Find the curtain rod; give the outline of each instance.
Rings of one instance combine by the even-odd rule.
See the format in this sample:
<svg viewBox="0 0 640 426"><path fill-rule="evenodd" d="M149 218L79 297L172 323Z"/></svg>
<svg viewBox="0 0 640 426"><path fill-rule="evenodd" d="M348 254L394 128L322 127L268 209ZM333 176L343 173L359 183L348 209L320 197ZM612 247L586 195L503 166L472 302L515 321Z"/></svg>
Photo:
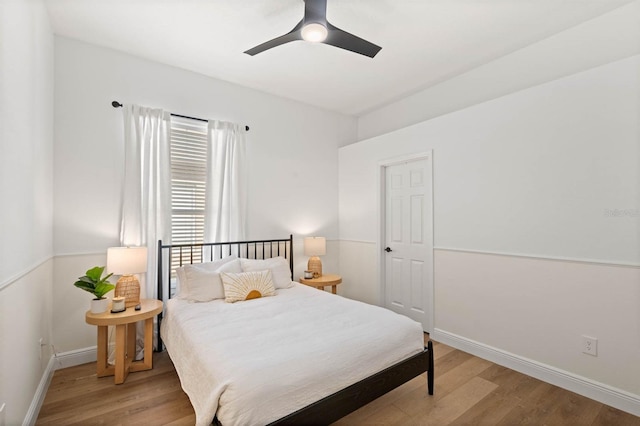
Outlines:
<svg viewBox="0 0 640 426"><path fill-rule="evenodd" d="M170 113L171 116L190 119L204 122L208 122L210 120L200 118ZM121 107L124 105L116 101L112 101L111 105L115 108ZM245 126L245 130L248 131L250 130L249 126Z"/></svg>

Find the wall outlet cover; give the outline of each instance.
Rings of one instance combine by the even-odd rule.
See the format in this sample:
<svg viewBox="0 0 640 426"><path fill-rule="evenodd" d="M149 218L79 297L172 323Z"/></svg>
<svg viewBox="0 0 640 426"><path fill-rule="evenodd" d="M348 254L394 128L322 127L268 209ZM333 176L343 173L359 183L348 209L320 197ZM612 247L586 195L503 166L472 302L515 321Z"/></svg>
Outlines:
<svg viewBox="0 0 640 426"><path fill-rule="evenodd" d="M584 335L582 337L582 352L593 356L597 356L597 338L592 337Z"/></svg>

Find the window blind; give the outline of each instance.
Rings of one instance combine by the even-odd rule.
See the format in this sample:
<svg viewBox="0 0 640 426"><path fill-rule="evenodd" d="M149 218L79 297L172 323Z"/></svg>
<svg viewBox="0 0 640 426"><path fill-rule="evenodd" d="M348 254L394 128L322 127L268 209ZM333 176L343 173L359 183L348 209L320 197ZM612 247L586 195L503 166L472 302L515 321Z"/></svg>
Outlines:
<svg viewBox="0 0 640 426"><path fill-rule="evenodd" d="M171 158L172 223L172 244L185 244L202 243L204 238L205 195L207 163L206 159L207 151L207 122L179 117L172 117L170 132Z"/></svg>

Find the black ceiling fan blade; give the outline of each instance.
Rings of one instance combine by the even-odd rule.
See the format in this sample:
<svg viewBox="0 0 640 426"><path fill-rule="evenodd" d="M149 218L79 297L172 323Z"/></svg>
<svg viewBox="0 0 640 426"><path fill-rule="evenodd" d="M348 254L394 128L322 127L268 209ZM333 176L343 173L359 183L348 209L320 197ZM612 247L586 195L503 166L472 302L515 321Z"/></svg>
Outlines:
<svg viewBox="0 0 640 426"><path fill-rule="evenodd" d="M245 53L253 56L264 51L283 44L294 41L298 40L302 40L301 29L303 25L302 19L290 32L281 36L275 38L252 48L244 52Z"/></svg>
<svg viewBox="0 0 640 426"><path fill-rule="evenodd" d="M360 54L372 58L381 50L381 47L334 26L327 22L328 35L324 43Z"/></svg>

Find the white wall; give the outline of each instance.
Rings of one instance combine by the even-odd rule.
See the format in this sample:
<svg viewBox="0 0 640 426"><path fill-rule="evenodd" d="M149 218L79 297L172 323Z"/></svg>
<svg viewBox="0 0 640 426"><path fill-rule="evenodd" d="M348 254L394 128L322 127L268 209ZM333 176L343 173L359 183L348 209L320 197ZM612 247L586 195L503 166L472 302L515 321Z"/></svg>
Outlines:
<svg viewBox="0 0 640 426"><path fill-rule="evenodd" d="M93 328L84 324L83 316L89 302L88 295L69 290L74 279L79 276L111 246L118 245L122 166L123 160L122 111L111 106L112 100L161 108L178 114L231 121L249 125L248 141L249 183L249 238L268 238L287 237L291 232L298 242L303 235L317 234L334 241L338 238L337 174L337 148L356 139L356 118L329 112L190 72L66 38L55 37L55 192L54 235L56 259L55 276L55 302L70 320L56 318L54 329L57 350L67 351L94 345ZM327 262L337 264L337 254L335 250L327 258ZM296 243L298 263L303 260L300 245Z"/></svg>
<svg viewBox="0 0 640 426"><path fill-rule="evenodd" d="M639 97L638 90L639 56L635 56L478 105L385 135L340 149L340 188L341 240L370 241L374 238L378 220L372 213L377 192L374 182L376 171L372 166L377 160L434 148L434 195L435 243L436 247L640 265L640 225L638 220L640 204L640 146L638 142ZM615 211L626 212L622 217L615 216Z"/></svg>
<svg viewBox="0 0 640 426"><path fill-rule="evenodd" d="M363 140L473 105L587 69L640 53L640 1L636 1L619 8L476 68L365 114L358 119L358 139Z"/></svg>
<svg viewBox="0 0 640 426"><path fill-rule="evenodd" d="M640 369L637 364L640 354L640 268L578 262L572 262L443 250L437 250L435 254L436 306L436 323L441 336L462 338L543 364L629 393L638 398L640 394ZM598 338L598 357L593 357L582 353L582 335Z"/></svg>
<svg viewBox="0 0 640 426"><path fill-rule="evenodd" d="M346 283L345 295L372 302L379 303L378 275L366 281L358 279L363 270L376 270L378 231L378 198L377 167L381 160L429 150L434 150L435 335L453 344L462 342L510 356L576 376L599 389L615 389L616 395L631 394L636 414L640 413L640 371L636 363L640 356L640 125L640 55L568 76L339 149L339 191L341 255L340 270ZM596 359L581 353L581 337L583 333L598 338L600 355ZM341 260L358 251L362 253L357 266Z"/></svg>
<svg viewBox="0 0 640 426"><path fill-rule="evenodd" d="M3 205L0 212L0 406L5 402L5 420L7 425L20 424L25 418L50 356L51 330L52 260L53 74L53 41L46 11L41 1L2 1L0 6L0 197ZM47 346L40 348L40 337Z"/></svg>
<svg viewBox="0 0 640 426"><path fill-rule="evenodd" d="M52 244L51 226L52 186L52 135L53 121L52 114L53 92L52 70L53 58L52 38L48 24L48 18L41 2L2 2L0 35L3 41L0 47L0 96L0 137L0 182L3 202L6 208L0 209L0 234L2 238L0 245L0 284L10 277L19 275L51 256Z"/></svg>

